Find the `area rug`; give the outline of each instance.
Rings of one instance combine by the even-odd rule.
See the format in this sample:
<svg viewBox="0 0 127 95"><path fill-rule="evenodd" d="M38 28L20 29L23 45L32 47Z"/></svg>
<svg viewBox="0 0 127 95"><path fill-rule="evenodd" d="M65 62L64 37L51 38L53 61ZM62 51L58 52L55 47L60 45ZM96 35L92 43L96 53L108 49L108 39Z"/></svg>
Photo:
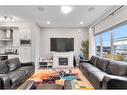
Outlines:
<svg viewBox="0 0 127 95"><path fill-rule="evenodd" d="M64 84L64 80L81 80L80 76L79 75L79 70L74 68L72 69L73 68L69 69L66 69L61 68L57 69L49 69L41 70L30 77L29 80L34 80L36 84L59 84L63 85Z"/></svg>

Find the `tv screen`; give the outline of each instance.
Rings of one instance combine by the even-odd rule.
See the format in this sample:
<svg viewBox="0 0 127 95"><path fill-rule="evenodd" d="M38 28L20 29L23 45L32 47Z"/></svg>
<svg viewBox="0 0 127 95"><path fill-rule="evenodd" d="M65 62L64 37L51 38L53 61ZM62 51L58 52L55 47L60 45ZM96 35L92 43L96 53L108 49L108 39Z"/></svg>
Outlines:
<svg viewBox="0 0 127 95"><path fill-rule="evenodd" d="M53 51L58 51L63 52L70 51L74 51L74 38L51 38L50 41L50 50Z"/></svg>

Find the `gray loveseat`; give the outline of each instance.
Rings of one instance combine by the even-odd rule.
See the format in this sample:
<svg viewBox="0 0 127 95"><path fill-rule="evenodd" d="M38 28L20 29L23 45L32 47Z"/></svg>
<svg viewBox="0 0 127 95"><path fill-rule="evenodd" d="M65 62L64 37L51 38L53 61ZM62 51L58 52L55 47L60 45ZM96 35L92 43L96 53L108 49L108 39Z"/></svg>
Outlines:
<svg viewBox="0 0 127 95"><path fill-rule="evenodd" d="M80 69L86 77L96 89L127 89L127 63L125 62L115 61L103 58L98 57L96 56L92 56L90 60L88 61L84 61L80 62L79 67Z"/></svg>
<svg viewBox="0 0 127 95"><path fill-rule="evenodd" d="M33 62L23 63L20 62L18 58L12 58L14 59L10 59L5 61L1 61L0 64L0 89L15 89L27 79L34 73L35 67Z"/></svg>

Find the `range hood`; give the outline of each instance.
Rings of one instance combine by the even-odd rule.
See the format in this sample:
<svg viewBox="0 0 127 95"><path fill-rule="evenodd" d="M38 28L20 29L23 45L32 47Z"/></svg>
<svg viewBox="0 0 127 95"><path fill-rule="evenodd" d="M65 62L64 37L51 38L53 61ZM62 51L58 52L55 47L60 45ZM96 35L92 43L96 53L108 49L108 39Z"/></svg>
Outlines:
<svg viewBox="0 0 127 95"><path fill-rule="evenodd" d="M12 34L13 30L11 29L7 29L6 32L6 38L8 39L12 39Z"/></svg>

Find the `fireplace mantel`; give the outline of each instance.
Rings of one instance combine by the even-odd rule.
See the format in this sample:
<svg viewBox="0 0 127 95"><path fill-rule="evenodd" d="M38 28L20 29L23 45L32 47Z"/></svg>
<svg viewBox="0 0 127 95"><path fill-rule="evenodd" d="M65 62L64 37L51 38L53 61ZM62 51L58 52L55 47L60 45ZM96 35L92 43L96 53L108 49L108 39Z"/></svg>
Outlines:
<svg viewBox="0 0 127 95"><path fill-rule="evenodd" d="M53 67L56 68L62 68L60 67L64 68L65 66L65 68L69 67L73 67L73 56L74 56L73 52L53 52ZM65 62L69 62L65 65L60 65L59 63L60 61L59 60L60 58L64 58L62 59L67 58L69 60Z"/></svg>

